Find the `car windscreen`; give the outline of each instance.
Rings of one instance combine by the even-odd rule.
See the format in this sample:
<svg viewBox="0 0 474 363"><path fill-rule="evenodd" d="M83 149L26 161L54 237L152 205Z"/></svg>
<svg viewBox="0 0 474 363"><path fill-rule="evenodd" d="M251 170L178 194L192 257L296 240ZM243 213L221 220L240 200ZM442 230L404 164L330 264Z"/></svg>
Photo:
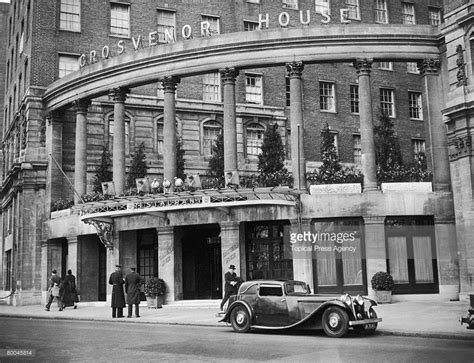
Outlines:
<svg viewBox="0 0 474 363"><path fill-rule="evenodd" d="M293 294L297 294L299 295L304 294L308 294L310 293L307 288L306 284L302 283L286 283L285 287L286 291L286 293L290 295Z"/></svg>

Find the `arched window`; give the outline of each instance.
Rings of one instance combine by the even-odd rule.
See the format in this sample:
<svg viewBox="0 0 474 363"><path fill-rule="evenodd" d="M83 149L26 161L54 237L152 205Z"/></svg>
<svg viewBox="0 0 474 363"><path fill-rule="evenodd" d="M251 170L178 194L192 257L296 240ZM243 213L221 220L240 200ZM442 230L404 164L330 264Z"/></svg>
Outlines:
<svg viewBox="0 0 474 363"><path fill-rule="evenodd" d="M265 130L263 126L257 123L252 123L246 126L246 151L247 155L251 155L258 156L261 152L261 148L263 141L263 135Z"/></svg>
<svg viewBox="0 0 474 363"><path fill-rule="evenodd" d="M203 124L203 154L206 156L212 156L212 150L215 141L222 130L222 126L218 122L214 121L208 121Z"/></svg>
<svg viewBox="0 0 474 363"><path fill-rule="evenodd" d="M113 145L114 123L114 118L113 114L111 114L108 119L108 141L109 149L112 154L113 151ZM125 155L129 155L130 153L130 121L129 117L125 117Z"/></svg>

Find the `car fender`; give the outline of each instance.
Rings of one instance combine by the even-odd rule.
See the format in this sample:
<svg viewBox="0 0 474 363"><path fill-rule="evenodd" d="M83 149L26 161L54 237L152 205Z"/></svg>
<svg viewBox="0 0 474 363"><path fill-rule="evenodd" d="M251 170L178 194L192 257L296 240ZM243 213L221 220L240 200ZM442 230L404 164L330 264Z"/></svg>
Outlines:
<svg viewBox="0 0 474 363"><path fill-rule="evenodd" d="M230 323L230 316L232 312L233 309L238 306L244 306L248 312L249 313L250 321L253 322L253 318L254 316L253 311L251 307L246 301L240 300L236 300L228 307L226 311L224 317L218 322L223 322Z"/></svg>
<svg viewBox="0 0 474 363"><path fill-rule="evenodd" d="M304 322L313 325L319 326L321 323L322 315L326 309L332 306L336 306L341 308L345 310L348 315L350 320L356 320L352 311L347 305L342 302L338 300L332 300L323 303L315 310L304 319L303 318Z"/></svg>

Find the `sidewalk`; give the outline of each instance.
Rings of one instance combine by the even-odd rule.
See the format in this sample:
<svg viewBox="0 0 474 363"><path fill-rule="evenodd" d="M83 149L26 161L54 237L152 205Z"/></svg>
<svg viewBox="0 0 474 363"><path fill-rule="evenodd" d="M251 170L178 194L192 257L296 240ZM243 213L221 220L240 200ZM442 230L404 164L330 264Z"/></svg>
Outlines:
<svg viewBox="0 0 474 363"><path fill-rule="evenodd" d="M383 320L376 331L380 334L465 339L474 340L474 330L467 330L466 325L460 326L459 317L467 314L468 302L438 302L426 301L424 302L397 302L390 304L383 304L376 307L376 312ZM14 307L7 305L0 305L0 317L13 317L47 319L60 319L92 321L109 321L133 323L148 323L178 325L218 326L225 327L225 323L219 323L217 315L219 308L169 306L159 309L148 309L145 302L140 305L140 318L133 318L111 319L111 308L104 303L79 303L77 309L68 308L60 312L54 302L49 312L45 311L43 305L35 305Z"/></svg>

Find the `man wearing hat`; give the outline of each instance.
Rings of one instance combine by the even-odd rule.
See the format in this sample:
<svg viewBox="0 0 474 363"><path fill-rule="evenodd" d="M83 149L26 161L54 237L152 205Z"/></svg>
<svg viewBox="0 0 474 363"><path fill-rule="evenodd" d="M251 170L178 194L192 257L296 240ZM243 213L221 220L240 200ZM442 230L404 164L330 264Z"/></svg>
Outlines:
<svg viewBox="0 0 474 363"><path fill-rule="evenodd" d="M224 292L224 296L220 306L221 311L223 311L223 308L225 304L230 297L231 296L237 293L236 285L237 285L238 280L237 276L235 272L235 265L231 264L229 267L228 273L227 271L224 276L225 281Z"/></svg>
<svg viewBox="0 0 474 363"><path fill-rule="evenodd" d="M136 267L130 267L131 272L125 276L125 291L127 295L128 313L127 318L132 318L132 310L134 304L135 306L135 315L137 318L141 316L139 315L140 293L140 287L142 283L142 279L140 275L136 271Z"/></svg>
<svg viewBox="0 0 474 363"><path fill-rule="evenodd" d="M112 308L112 318L119 318L123 317L123 309L125 306L125 300L123 287L124 281L122 277L121 265L115 265L115 271L110 275L109 282L110 285L113 285L112 292L111 306Z"/></svg>
<svg viewBox="0 0 474 363"><path fill-rule="evenodd" d="M62 303L59 291L60 289L61 282L61 278L57 275L57 270L53 268L51 277L49 280L48 297L48 301L45 307L45 311L49 311L54 298L56 298L59 311L62 311Z"/></svg>

